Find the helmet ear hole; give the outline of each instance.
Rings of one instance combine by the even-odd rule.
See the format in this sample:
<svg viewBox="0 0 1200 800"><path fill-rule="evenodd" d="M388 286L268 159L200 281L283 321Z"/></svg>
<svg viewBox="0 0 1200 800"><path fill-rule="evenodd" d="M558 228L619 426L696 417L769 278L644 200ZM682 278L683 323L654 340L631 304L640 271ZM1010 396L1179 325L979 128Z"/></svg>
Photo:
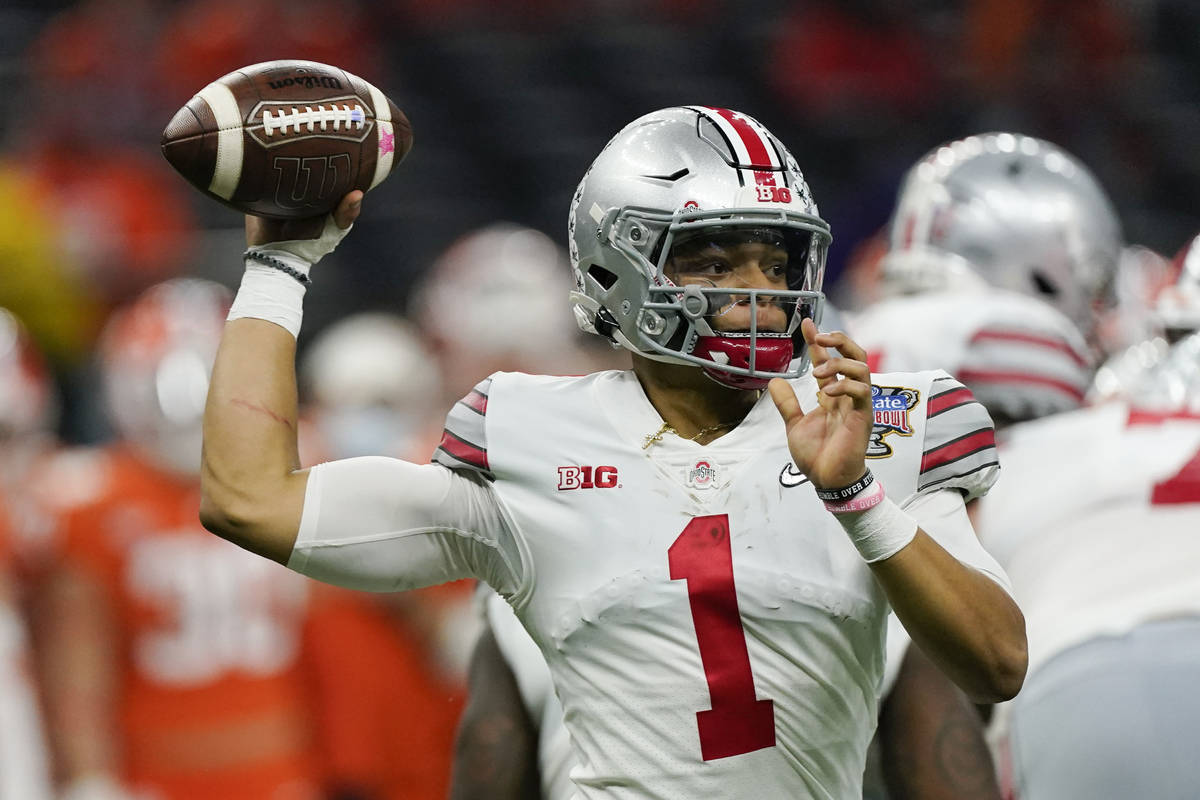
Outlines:
<svg viewBox="0 0 1200 800"><path fill-rule="evenodd" d="M614 286L618 279L617 275L611 271L597 264L592 264L587 271L588 276L590 277L605 290L609 290Z"/></svg>
<svg viewBox="0 0 1200 800"><path fill-rule="evenodd" d="M1053 299L1059 295L1060 290L1056 283L1049 278L1041 270L1033 269L1030 274L1031 280L1037 292L1042 295Z"/></svg>

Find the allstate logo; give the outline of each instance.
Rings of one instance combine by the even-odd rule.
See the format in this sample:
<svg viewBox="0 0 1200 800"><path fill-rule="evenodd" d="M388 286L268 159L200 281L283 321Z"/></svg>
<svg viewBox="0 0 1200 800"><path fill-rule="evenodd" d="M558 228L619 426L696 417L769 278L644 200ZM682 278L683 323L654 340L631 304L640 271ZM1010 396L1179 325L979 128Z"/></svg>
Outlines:
<svg viewBox="0 0 1200 800"><path fill-rule="evenodd" d="M893 434L907 437L913 433L909 414L919 401L920 393L913 388L872 385L872 402L874 414L874 421L866 458L882 458L890 456L894 450L884 438Z"/></svg>

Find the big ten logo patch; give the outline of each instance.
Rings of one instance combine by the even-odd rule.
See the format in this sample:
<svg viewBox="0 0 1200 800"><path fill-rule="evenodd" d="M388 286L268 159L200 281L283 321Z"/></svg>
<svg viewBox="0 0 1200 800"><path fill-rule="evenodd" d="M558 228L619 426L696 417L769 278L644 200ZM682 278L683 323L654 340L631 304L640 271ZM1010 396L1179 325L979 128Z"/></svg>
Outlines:
<svg viewBox="0 0 1200 800"><path fill-rule="evenodd" d="M792 193L789 187L783 187L767 184L760 184L755 187L757 200L761 202L788 203L792 202Z"/></svg>
<svg viewBox="0 0 1200 800"><path fill-rule="evenodd" d="M687 471L686 482L689 487L697 489L706 489L718 487L720 483L719 466L704 458L695 462Z"/></svg>
<svg viewBox="0 0 1200 800"><path fill-rule="evenodd" d="M559 466L558 471L558 490L589 489L602 489L619 488L618 471L615 466Z"/></svg>
<svg viewBox="0 0 1200 800"><path fill-rule="evenodd" d="M872 401L874 416L874 422L866 454L866 458L882 458L890 456L893 450L885 438L890 435L910 436L912 432L910 413L919 400L919 392L912 388L872 385Z"/></svg>

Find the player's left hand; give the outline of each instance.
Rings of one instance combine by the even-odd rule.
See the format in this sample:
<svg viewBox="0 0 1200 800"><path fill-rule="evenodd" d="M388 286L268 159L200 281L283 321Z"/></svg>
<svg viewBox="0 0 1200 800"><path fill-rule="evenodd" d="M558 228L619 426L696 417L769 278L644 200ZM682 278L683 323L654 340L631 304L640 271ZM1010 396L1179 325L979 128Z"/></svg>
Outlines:
<svg viewBox="0 0 1200 800"><path fill-rule="evenodd" d="M870 375L865 352L843 332L820 333L811 319L804 319L801 327L808 349L818 387L818 406L806 414L802 410L791 385L782 379L771 380L768 389L784 421L790 452L797 467L817 488L840 488L856 482L866 472L865 455L874 420Z"/></svg>

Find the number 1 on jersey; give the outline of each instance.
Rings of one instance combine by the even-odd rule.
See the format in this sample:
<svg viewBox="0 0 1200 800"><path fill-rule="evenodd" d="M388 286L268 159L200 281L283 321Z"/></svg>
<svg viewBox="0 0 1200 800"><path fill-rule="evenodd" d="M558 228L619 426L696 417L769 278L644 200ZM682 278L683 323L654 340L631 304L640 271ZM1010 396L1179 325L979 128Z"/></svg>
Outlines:
<svg viewBox="0 0 1200 800"><path fill-rule="evenodd" d="M698 646L710 695L711 709L697 712L702 758L707 761L751 752L775 745L775 730L772 700L757 700L745 637L739 612L734 581L728 515L712 515L693 518L668 550L671 580L686 580Z"/></svg>

